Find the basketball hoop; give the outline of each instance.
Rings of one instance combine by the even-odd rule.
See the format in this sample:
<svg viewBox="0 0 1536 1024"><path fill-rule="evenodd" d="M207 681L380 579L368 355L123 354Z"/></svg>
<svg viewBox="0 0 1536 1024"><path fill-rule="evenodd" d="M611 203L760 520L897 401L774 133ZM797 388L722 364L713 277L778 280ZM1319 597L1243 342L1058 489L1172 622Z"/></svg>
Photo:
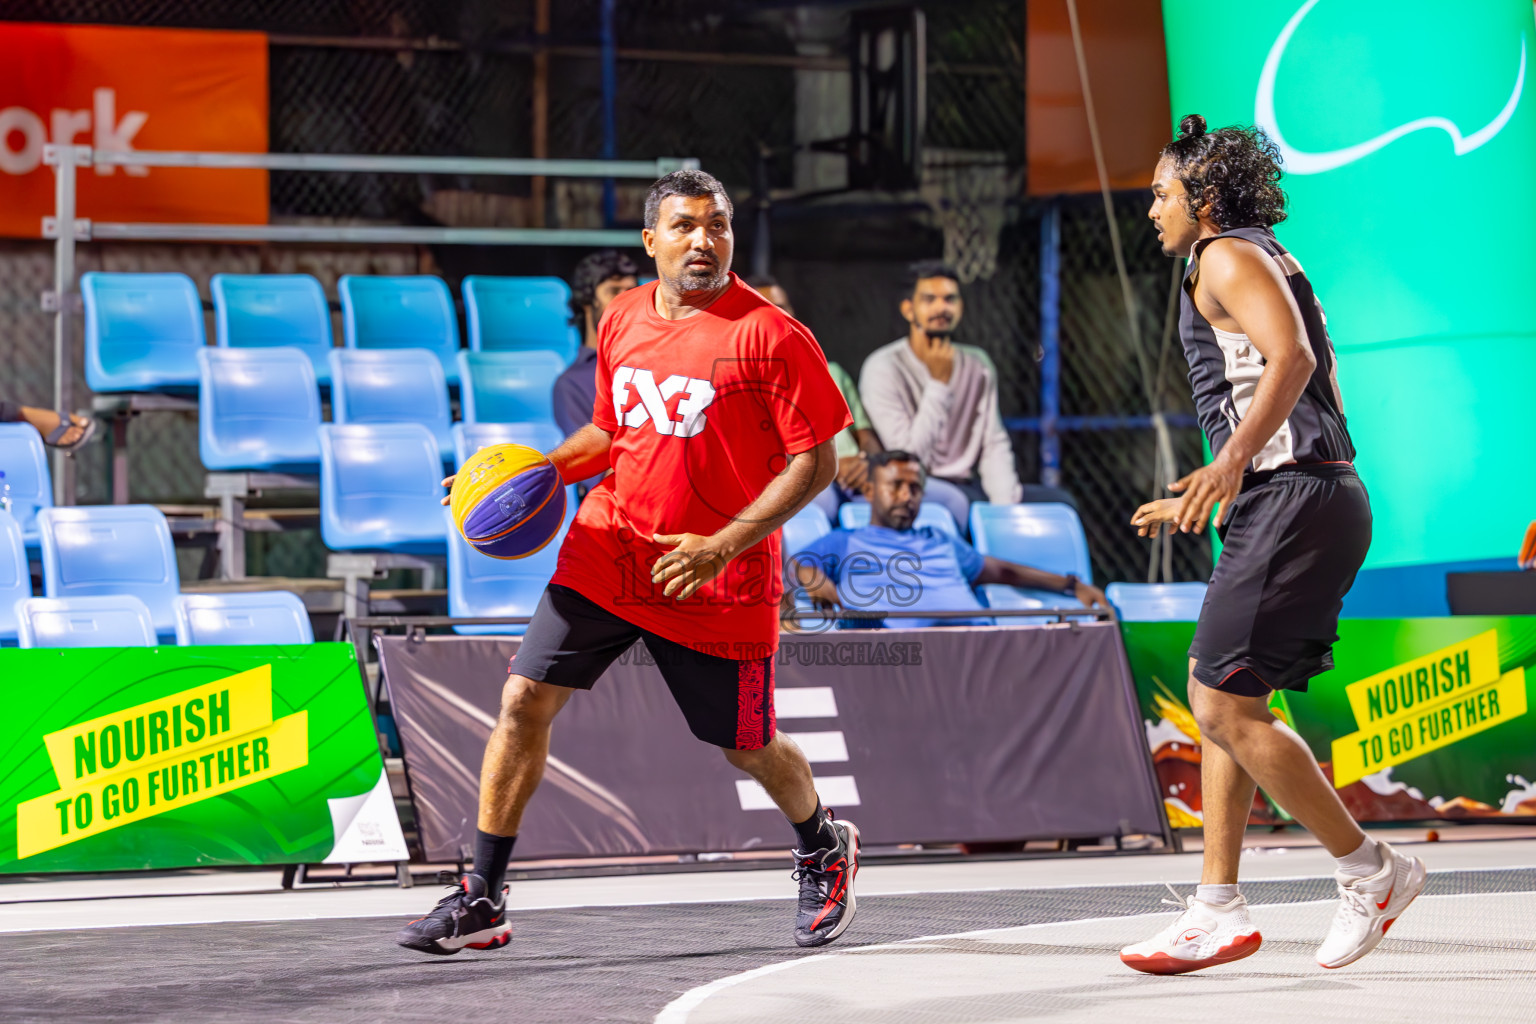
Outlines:
<svg viewBox="0 0 1536 1024"><path fill-rule="evenodd" d="M920 194L932 211L944 237L944 261L954 267L963 283L991 277L997 269L1000 235L1006 220L1006 203L1018 190L1021 178L1019 170L1009 170L1002 153L957 154L931 150L927 152Z"/></svg>

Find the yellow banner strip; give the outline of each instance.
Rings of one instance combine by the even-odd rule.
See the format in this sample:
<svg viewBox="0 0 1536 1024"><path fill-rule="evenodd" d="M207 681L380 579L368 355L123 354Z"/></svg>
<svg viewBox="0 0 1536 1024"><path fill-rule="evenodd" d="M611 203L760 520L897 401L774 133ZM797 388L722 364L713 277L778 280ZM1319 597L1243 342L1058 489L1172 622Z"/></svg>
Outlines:
<svg viewBox="0 0 1536 1024"><path fill-rule="evenodd" d="M1492 683L1500 677L1496 629L1483 633L1350 684L1345 691L1358 726L1365 730L1381 723L1404 720L1422 714L1429 707L1455 699L1469 689Z"/></svg>
<svg viewBox="0 0 1536 1024"><path fill-rule="evenodd" d="M1335 787L1341 788L1387 767L1401 764L1527 713L1527 694L1524 667L1516 667L1488 686L1464 691L1452 699L1391 719L1334 740L1332 744L1332 759Z"/></svg>

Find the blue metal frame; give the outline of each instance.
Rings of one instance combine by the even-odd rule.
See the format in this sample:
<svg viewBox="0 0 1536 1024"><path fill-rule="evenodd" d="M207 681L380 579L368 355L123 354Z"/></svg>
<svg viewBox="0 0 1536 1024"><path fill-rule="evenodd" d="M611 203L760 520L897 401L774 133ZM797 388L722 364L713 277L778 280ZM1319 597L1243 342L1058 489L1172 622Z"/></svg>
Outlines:
<svg viewBox="0 0 1536 1024"><path fill-rule="evenodd" d="M1039 431L1040 480L1046 486L1059 487L1061 482L1060 406L1060 203L1052 200L1047 206L1041 224L1041 257L1040 334L1042 354L1040 372L1040 415L1033 428ZM1010 421L1009 429L1032 429L1024 426L1014 427Z"/></svg>
<svg viewBox="0 0 1536 1024"><path fill-rule="evenodd" d="M616 125L617 59L615 29L616 0L603 0L601 8L601 66L603 159L613 159L617 149ZM616 190L614 178L604 178L603 183L603 215L605 228L613 228L616 217Z"/></svg>

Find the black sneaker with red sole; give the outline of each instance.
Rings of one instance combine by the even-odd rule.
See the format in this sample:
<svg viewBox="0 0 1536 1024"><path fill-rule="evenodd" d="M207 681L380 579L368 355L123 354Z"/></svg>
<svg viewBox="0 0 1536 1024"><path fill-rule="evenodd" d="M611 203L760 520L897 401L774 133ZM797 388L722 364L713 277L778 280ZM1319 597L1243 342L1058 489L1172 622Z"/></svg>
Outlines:
<svg viewBox="0 0 1536 1024"><path fill-rule="evenodd" d="M489 896L485 879L475 874L468 874L451 887L455 890L443 898L429 914L406 925L395 938L401 946L436 955L452 955L463 949L489 950L504 947L510 942L512 930L505 913L506 888L494 902Z"/></svg>
<svg viewBox="0 0 1536 1024"><path fill-rule="evenodd" d="M840 840L837 847L816 851L792 851L797 865L792 875L800 884L795 936L798 946L815 947L830 943L841 935L853 921L856 909L854 882L858 868L860 837L857 827L848 821L834 820L832 825Z"/></svg>

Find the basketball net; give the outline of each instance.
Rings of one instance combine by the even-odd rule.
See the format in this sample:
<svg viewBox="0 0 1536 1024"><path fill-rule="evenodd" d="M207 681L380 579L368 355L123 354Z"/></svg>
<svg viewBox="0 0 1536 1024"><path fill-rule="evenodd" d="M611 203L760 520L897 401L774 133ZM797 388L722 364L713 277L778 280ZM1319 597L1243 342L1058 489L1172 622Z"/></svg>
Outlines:
<svg viewBox="0 0 1536 1024"><path fill-rule="evenodd" d="M944 239L944 261L954 267L963 283L991 277L997 269L1000 235L1006 219L1006 201L1018 190L1019 171L1010 171L1001 154L977 154L978 162L925 165L920 194L933 213Z"/></svg>

